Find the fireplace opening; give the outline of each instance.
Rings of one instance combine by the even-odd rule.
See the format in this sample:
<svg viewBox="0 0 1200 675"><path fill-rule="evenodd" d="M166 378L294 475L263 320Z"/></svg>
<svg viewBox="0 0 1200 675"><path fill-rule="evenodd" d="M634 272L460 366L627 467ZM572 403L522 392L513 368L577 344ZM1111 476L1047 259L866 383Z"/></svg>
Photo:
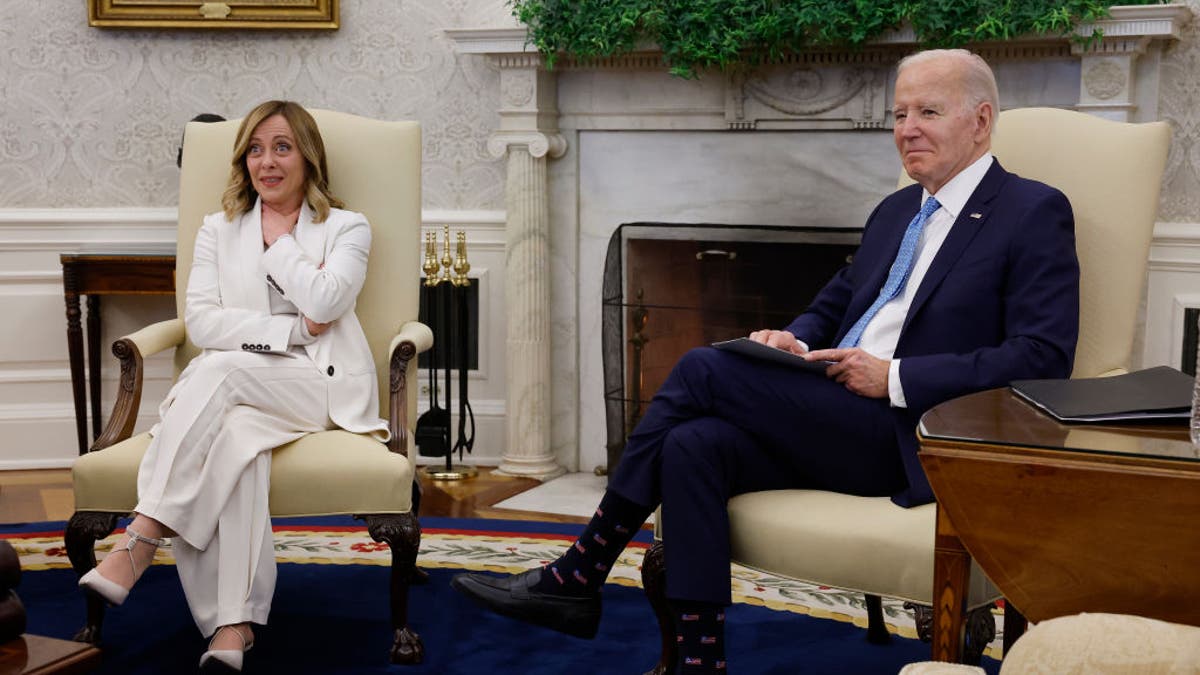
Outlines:
<svg viewBox="0 0 1200 675"><path fill-rule="evenodd" d="M782 328L801 312L829 279L850 260L861 239L862 229L736 225L640 223L621 224L610 238L604 265L602 309L602 346L608 470L614 472L628 436L677 359L693 347L742 336L760 328Z"/></svg>

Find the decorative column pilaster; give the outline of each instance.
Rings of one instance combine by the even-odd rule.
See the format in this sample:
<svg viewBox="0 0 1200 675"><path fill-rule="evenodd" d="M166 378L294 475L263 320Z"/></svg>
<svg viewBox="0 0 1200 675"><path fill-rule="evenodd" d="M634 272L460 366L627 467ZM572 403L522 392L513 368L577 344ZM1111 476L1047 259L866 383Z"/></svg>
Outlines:
<svg viewBox="0 0 1200 675"><path fill-rule="evenodd" d="M507 157L505 308L507 327L506 350L506 393L507 443L498 472L545 480L562 474L566 470L557 463L551 447L550 229L547 161L564 155L567 143L558 132L556 76L546 71L540 54L525 51L524 29L446 31L465 53L487 53L500 68L500 128L489 138L488 151L497 158Z"/></svg>
<svg viewBox="0 0 1200 675"><path fill-rule="evenodd" d="M550 320L549 213L546 167L548 158L561 156L565 149L565 141L555 133L501 131L490 139L489 148L494 156L507 155L506 204L506 254L505 297L507 328L507 444L499 469L501 473L547 479L564 473L551 452L551 341Z"/></svg>

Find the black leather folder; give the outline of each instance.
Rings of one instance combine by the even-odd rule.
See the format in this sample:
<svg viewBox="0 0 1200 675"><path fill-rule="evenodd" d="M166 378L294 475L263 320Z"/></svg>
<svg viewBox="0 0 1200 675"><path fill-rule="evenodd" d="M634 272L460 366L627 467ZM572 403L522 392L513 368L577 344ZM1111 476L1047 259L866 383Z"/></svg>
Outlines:
<svg viewBox="0 0 1200 675"><path fill-rule="evenodd" d="M1044 379L1018 380L1011 383L1013 392L1059 420L1069 422L1094 422L1132 420L1187 420L1190 416L1195 379L1180 371L1164 365L1117 376L1074 379Z"/></svg>
<svg viewBox="0 0 1200 675"><path fill-rule="evenodd" d="M745 337L730 340L712 343L711 346L721 350L730 351L750 357L767 360L792 367L823 374L826 368L834 362L828 361L809 361L798 355L757 342Z"/></svg>

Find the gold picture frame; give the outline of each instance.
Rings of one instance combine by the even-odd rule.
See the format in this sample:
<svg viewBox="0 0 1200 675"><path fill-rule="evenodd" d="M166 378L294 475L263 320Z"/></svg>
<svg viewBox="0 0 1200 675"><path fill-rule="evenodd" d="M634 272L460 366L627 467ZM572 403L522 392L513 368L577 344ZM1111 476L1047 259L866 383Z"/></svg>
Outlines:
<svg viewBox="0 0 1200 675"><path fill-rule="evenodd" d="M339 0L228 0L224 2L208 2L192 0L87 0L89 25L94 27L113 28L277 29L336 30L339 26Z"/></svg>

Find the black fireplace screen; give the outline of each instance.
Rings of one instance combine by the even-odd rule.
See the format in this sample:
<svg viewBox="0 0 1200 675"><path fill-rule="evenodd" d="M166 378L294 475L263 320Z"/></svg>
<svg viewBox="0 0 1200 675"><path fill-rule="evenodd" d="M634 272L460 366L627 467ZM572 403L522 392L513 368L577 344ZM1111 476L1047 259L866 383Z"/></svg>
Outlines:
<svg viewBox="0 0 1200 675"><path fill-rule="evenodd" d="M675 361L689 348L741 336L759 328L783 328L801 311L837 270L846 265L861 239L861 229L695 224L631 223L619 226L610 239L604 266L602 309L602 350L605 398L608 470L615 470L628 435Z"/></svg>

